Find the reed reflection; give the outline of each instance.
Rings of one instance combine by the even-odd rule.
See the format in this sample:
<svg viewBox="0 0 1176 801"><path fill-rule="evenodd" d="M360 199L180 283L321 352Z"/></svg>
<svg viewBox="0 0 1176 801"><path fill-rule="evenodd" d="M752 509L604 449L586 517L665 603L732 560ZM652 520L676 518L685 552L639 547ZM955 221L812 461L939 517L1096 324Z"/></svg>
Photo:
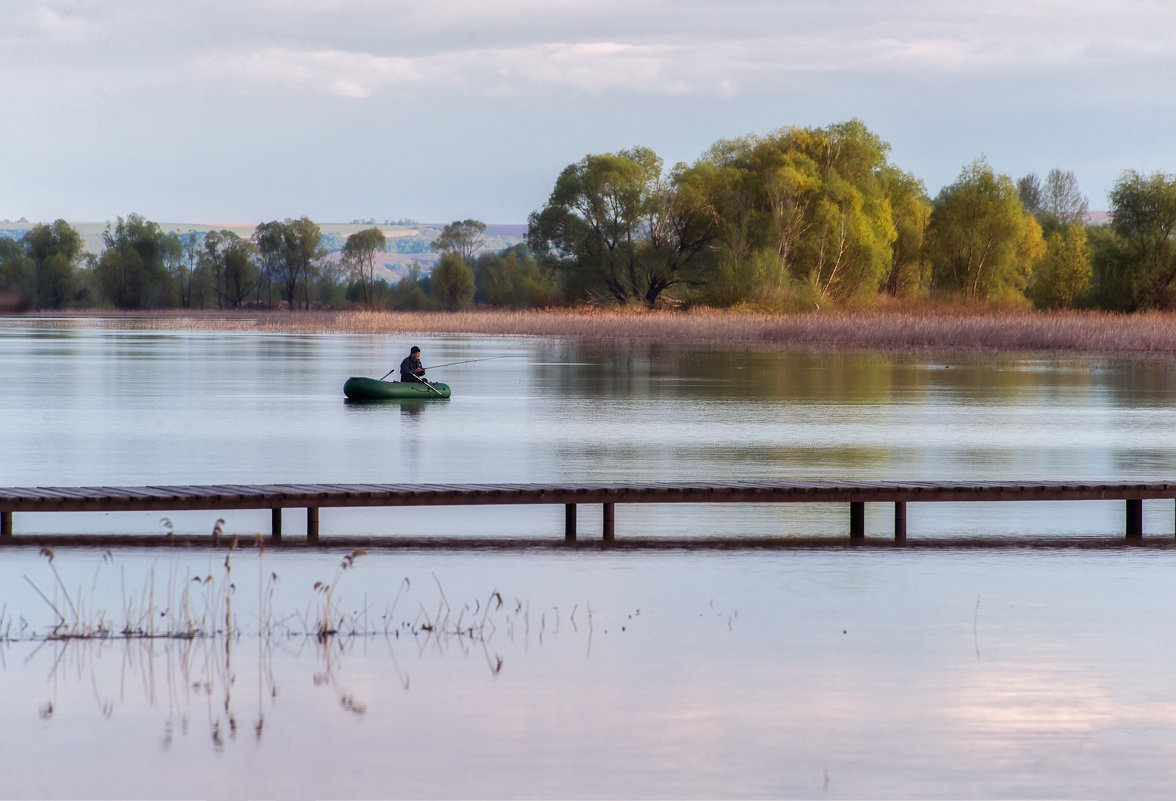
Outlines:
<svg viewBox="0 0 1176 801"><path fill-rule="evenodd" d="M180 739L202 735L218 753L242 740L261 741L282 698L297 709L314 703L319 694L328 693L335 708L347 716L365 716L374 702L369 692L387 701L389 687L406 694L412 690L414 665L453 660L470 667L470 678L496 679L514 662L554 637L581 639L586 659L591 653L592 611L585 603L563 611L557 606L532 608L532 602L496 590L455 602L434 573L431 587L415 588L407 576L376 597L365 586L360 606L346 600L348 576L366 554L361 548L344 554L332 574L295 594L305 602L300 608L276 600L279 573L266 569L264 547L257 550L256 587L251 564L241 571L242 553L234 542L214 570L181 575L174 561L161 572L156 564L147 570L140 587L127 586L124 573L116 612L108 607L110 586L100 586L118 560L106 551L94 573L90 592L66 593L73 579L52 549L42 549L45 571L25 579L51 617L39 622L28 611L0 610L0 665L19 664L22 676L43 668L49 691L35 712L47 724L74 725L86 702L101 719L113 719L122 707L147 708L162 712L160 747L166 752ZM365 666L356 678L346 668L353 657Z"/></svg>

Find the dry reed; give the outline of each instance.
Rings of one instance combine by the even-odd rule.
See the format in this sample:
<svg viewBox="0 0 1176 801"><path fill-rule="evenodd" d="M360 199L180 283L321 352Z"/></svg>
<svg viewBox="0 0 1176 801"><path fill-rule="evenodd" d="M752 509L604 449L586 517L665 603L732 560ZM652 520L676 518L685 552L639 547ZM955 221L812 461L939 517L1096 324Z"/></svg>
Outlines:
<svg viewBox="0 0 1176 801"><path fill-rule="evenodd" d="M813 350L869 350L892 351L961 350L1000 352L1041 352L1137 356L1176 356L1176 314L1157 312L1128 315L1093 312L1041 312L931 307L854 312L817 312L782 315L699 308L682 311L623 309L478 310L463 312L285 311L263 312L165 312L8 318L6 325L87 326L140 329L208 329L311 333L406 334L479 334L557 338L591 342L640 342Z"/></svg>

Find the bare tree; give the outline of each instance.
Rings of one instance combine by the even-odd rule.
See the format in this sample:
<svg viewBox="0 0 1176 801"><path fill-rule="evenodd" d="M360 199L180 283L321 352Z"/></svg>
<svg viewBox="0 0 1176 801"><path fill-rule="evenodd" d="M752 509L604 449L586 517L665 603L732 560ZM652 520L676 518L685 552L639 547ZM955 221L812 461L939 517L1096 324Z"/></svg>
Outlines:
<svg viewBox="0 0 1176 801"><path fill-rule="evenodd" d="M1074 171L1063 171L1054 167L1048 174L1045 185L1043 209L1063 224L1084 222L1088 212L1088 199L1080 193Z"/></svg>

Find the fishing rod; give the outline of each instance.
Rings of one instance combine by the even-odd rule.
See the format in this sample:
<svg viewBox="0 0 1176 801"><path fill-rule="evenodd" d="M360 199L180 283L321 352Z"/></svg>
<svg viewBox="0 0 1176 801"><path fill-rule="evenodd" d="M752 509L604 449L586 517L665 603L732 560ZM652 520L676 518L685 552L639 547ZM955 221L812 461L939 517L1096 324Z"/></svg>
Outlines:
<svg viewBox="0 0 1176 801"><path fill-rule="evenodd" d="M493 357L484 357L476 359L464 360L455 362L445 363L438 365L434 365L424 368L426 370L475 362L500 358L505 358L505 356L497 356ZM398 368L393 368L379 380L384 380Z"/></svg>
<svg viewBox="0 0 1176 801"><path fill-rule="evenodd" d="M504 356L498 356L494 357L484 357L480 358L447 363L436 365L432 365L425 368L426 370L431 369L435 369L440 367L444 367L481 361L500 358L504 358Z"/></svg>

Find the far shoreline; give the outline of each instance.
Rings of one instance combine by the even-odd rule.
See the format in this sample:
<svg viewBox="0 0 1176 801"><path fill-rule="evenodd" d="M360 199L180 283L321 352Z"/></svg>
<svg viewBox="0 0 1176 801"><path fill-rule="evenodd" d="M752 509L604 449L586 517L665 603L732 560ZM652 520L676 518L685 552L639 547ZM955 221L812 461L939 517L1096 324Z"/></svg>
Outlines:
<svg viewBox="0 0 1176 801"><path fill-rule="evenodd" d="M584 342L727 346L783 350L906 353L957 351L979 353L1023 353L1156 359L1176 356L1176 313L1156 312L1121 314L1087 311L1035 311L936 309L899 309L772 314L707 308L676 310L562 308L542 310L476 310L460 312L407 312L344 310L162 310L135 312L87 310L0 316L0 327L26 325L42 327L96 326L138 330L252 330L270 332L411 335L453 335L472 334L558 338Z"/></svg>

